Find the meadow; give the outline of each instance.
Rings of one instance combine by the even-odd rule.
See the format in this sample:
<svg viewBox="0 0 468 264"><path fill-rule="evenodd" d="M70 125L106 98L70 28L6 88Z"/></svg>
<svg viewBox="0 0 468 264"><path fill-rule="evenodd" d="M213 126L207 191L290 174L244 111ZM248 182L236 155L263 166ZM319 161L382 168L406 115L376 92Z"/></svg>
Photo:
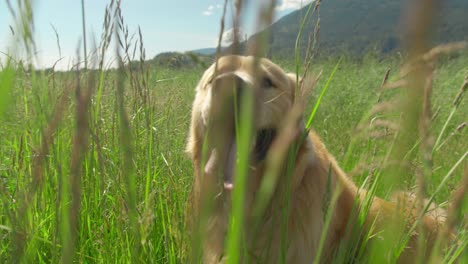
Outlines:
<svg viewBox="0 0 468 264"><path fill-rule="evenodd" d="M78 122L79 110L76 94L79 79L83 89L89 88L96 89L97 82L86 85L86 78L72 73L52 73L15 71L14 86L2 114L1 179L1 261L20 259L36 262L56 262L62 257L68 236L76 236L76 251L80 262L129 262L136 257L144 262L163 263L178 263L184 255L180 250L184 234L184 209L193 174L189 158L184 152L195 86L204 68L193 69L150 69L146 83L147 102L143 100L136 87L127 79L122 83L125 100L124 112L120 112L116 86L118 77L115 71L104 72L100 94L92 93L86 113L89 122L86 129L80 130ZM349 60L341 63L317 113L313 126L346 171L351 171L374 151L385 152L389 144L385 140L363 138L347 164L343 164L345 154L362 116L371 109L386 70L398 68L398 60L381 60L370 58L360 62ZM431 127L433 134L440 132L452 109L452 102L456 96L467 72L468 59L467 55L441 62L435 71L434 98L433 109L440 109ZM435 152L433 177L427 181L428 193L432 192L467 149L466 132L456 130L467 115L464 101L447 126L443 136L444 144ZM464 169L463 165L457 167L436 197L437 204L446 202L459 183ZM316 71L323 70L323 76L329 75L337 60L316 62L312 69ZM79 192L80 205L77 212L71 211L73 191ZM67 224L76 217L78 233L70 231ZM358 183L367 174L362 172L353 177ZM76 140L82 136L82 149L77 150ZM404 185L409 189L415 183L411 180ZM324 86L325 80L318 82L317 90ZM74 189L75 180L79 183L79 190ZM288 62L281 63L288 69ZM461 215L466 215L466 206ZM384 197L390 194L381 192Z"/></svg>
<svg viewBox="0 0 468 264"><path fill-rule="evenodd" d="M191 68L156 68L146 65L143 57L136 68L122 63L118 69L83 69L66 72L35 70L17 61L10 61L0 69L0 238L0 263L72 263L186 263L187 253L183 245L187 237L184 223L186 202L192 181L193 170L185 148L195 87L206 66L202 65ZM416 176L425 161L415 153L421 152L418 139L410 145L408 162L411 174L392 179L391 171L386 171L384 161L394 144L395 130L391 125L399 116L395 101L404 88L390 87L382 90L382 81L389 69L388 84L400 80L405 59L397 56L381 57L370 54L360 59L343 56L317 59L312 62L311 71L321 75L305 113L321 102L312 124L338 162L356 183L362 183L371 175L381 174L388 178L387 185L377 186L377 195L387 198L396 190L414 191ZM458 198L453 193L466 183L467 167L466 101L463 97L468 79L468 53L459 52L452 56L443 56L434 62L430 125L431 161L429 173L425 173L425 194L447 209L448 202ZM465 196L453 213L462 246L457 254L462 254L468 242L466 228L468 205ZM296 62L292 59L272 59L288 71L295 72ZM395 106L389 111L375 111L375 106L383 102ZM319 95L326 86L327 90L319 101ZM332 78L328 79L337 65L337 69ZM392 120L379 123L375 120Z"/></svg>

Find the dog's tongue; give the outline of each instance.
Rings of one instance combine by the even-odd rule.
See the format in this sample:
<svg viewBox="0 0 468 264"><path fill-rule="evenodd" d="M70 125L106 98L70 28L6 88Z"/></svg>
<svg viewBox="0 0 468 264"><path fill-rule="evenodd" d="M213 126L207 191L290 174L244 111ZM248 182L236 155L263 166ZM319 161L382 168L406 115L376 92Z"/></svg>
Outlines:
<svg viewBox="0 0 468 264"><path fill-rule="evenodd" d="M216 174L216 170L217 166L223 166L223 179L224 189L230 191L233 189L233 177L235 165L236 164L237 148L236 140L232 140L231 144L227 146L226 158L224 164L218 164L220 161L219 154L217 150L212 151L208 160L205 166L205 175L211 175Z"/></svg>
<svg viewBox="0 0 468 264"><path fill-rule="evenodd" d="M228 148L228 150L226 162L224 168L224 188L227 190L232 190L233 186L233 175L236 162L237 151L237 147L236 140L234 139Z"/></svg>

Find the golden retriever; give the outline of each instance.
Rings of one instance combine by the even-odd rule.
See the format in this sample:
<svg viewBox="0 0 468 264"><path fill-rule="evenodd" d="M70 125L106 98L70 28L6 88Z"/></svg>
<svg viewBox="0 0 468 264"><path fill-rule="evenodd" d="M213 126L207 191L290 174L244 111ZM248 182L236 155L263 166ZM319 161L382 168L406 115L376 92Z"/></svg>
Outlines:
<svg viewBox="0 0 468 264"><path fill-rule="evenodd" d="M350 227L358 225L356 209L361 211L366 192L362 191L347 177L315 132L311 131L304 137L293 131L288 132L294 135L288 146L296 145L297 152L292 168L287 166L286 157L281 160L274 190L257 224L253 223L252 207L266 171L265 161L274 142L283 129L296 100L296 78L294 74L287 74L278 66L267 59L239 56L224 56L206 70L198 84L192 110L192 116L187 149L191 157L195 176L189 204L188 222L198 222L197 228L202 228L203 263L220 263L230 256L224 256L226 233L229 225L230 197L235 185L234 173L237 156L237 145L235 133L235 120L242 107L240 95L247 91L253 93L253 135L250 162L247 177L245 199L245 231L242 238L244 249L252 263L275 263L281 260L287 263L312 263L316 256L325 222L326 212L323 205L335 202L325 237L320 262L330 262L337 249L344 241L357 245L362 242L362 236L351 236ZM384 229L387 219L393 219L400 211L396 203L388 202L376 197L371 200L366 220L361 225L364 230L376 233ZM441 221L428 215L422 218L429 249L436 239ZM416 231L411 237L404 251L400 256L399 262L412 262L416 258L417 236ZM406 217L411 225L416 214L407 210ZM212 208L205 218L201 215L204 207ZM304 130L302 120L296 128Z"/></svg>

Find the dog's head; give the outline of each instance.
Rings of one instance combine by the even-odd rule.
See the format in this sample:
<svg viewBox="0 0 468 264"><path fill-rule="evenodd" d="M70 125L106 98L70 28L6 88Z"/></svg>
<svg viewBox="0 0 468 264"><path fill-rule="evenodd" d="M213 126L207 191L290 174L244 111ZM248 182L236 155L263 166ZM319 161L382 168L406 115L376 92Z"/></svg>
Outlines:
<svg viewBox="0 0 468 264"><path fill-rule="evenodd" d="M224 186L224 190L230 191L233 187L233 173L237 157L236 126L236 120L239 124L240 113L245 106L244 102L246 93L250 93L253 99L252 108L252 121L253 133L251 152L251 168L263 163L269 149L294 102L296 85L296 76L292 74L287 74L279 67L267 59L257 59L253 57L235 56L226 56L220 58L217 63L206 70L196 88L196 95L193 106L191 128L187 150L191 154L195 169L205 174L217 174L220 186ZM206 155L204 159L202 153L204 148Z"/></svg>

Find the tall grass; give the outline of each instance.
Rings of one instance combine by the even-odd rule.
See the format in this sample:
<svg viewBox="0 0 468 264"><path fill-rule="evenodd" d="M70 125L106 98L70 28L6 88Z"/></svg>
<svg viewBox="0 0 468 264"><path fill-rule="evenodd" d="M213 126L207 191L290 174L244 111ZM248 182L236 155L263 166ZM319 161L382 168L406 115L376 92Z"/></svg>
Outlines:
<svg viewBox="0 0 468 264"><path fill-rule="evenodd" d="M184 247L187 236L184 220L184 210L193 175L191 164L184 152L195 85L204 69L153 69L146 65L142 31L134 39L126 27L119 1L111 1L104 12L103 34L96 51L89 53L83 46L85 66L94 66L85 71L78 56L77 67L71 72L36 71L29 60L22 60L14 53L0 71L0 135L2 142L0 149L0 262L106 262L185 263L189 257ZM398 133L390 124L397 123L401 113L394 103L400 90L388 88L402 77L397 71L404 66L404 62L396 58L381 59L370 55L359 62L346 57L316 60L309 66L299 64L298 60L281 60L275 61L291 72L310 71L331 77L327 80L319 79L312 97L305 110L309 125L321 135L329 150L352 176L354 181L373 194L389 198L391 185L410 191L415 185L415 177L403 177L398 181L385 171L395 162L390 152L403 143L398 142ZM428 167L426 157L416 155L402 165L410 167L410 175L416 175L423 166L425 192L419 191L420 195L447 207L451 200L456 205L450 208L450 224L459 236L460 246L440 258L447 263L454 260L451 256L461 255L468 242L466 227L466 158L468 145L464 128L466 112L463 97L466 87L468 55L462 52L457 58L429 61L433 68L431 107L437 110L423 134L415 134L415 139L405 146L404 156L413 151L423 154L430 152L432 165ZM233 194L232 214L226 249L231 264L248 257L245 251L243 212L244 188L237 188ZM364 254L364 247L355 249L351 243L343 246L336 256L337 262L395 259L404 247L406 237L401 237L402 242L394 247L385 244L372 247L369 255ZM15 11L17 34L10 45L21 46L33 55L33 10L29 0ZM252 131L248 121L239 125L239 161L236 180L247 177L248 145ZM113 42L120 61L118 69L106 69L104 56ZM272 183L267 182L261 192L265 199L259 202L256 215L260 215L273 190ZM273 163L288 154L279 144L268 159ZM249 120L250 112L246 106L240 120ZM391 69L387 84L382 86L381 79ZM130 61L136 54L140 55L136 68ZM428 139L434 139L433 147L427 149ZM334 196L330 195L329 206L333 206ZM284 232L284 250L288 233ZM451 198L454 188L459 191ZM272 165L271 174L277 171ZM359 259L349 259L352 254ZM287 224L286 218L281 228Z"/></svg>

